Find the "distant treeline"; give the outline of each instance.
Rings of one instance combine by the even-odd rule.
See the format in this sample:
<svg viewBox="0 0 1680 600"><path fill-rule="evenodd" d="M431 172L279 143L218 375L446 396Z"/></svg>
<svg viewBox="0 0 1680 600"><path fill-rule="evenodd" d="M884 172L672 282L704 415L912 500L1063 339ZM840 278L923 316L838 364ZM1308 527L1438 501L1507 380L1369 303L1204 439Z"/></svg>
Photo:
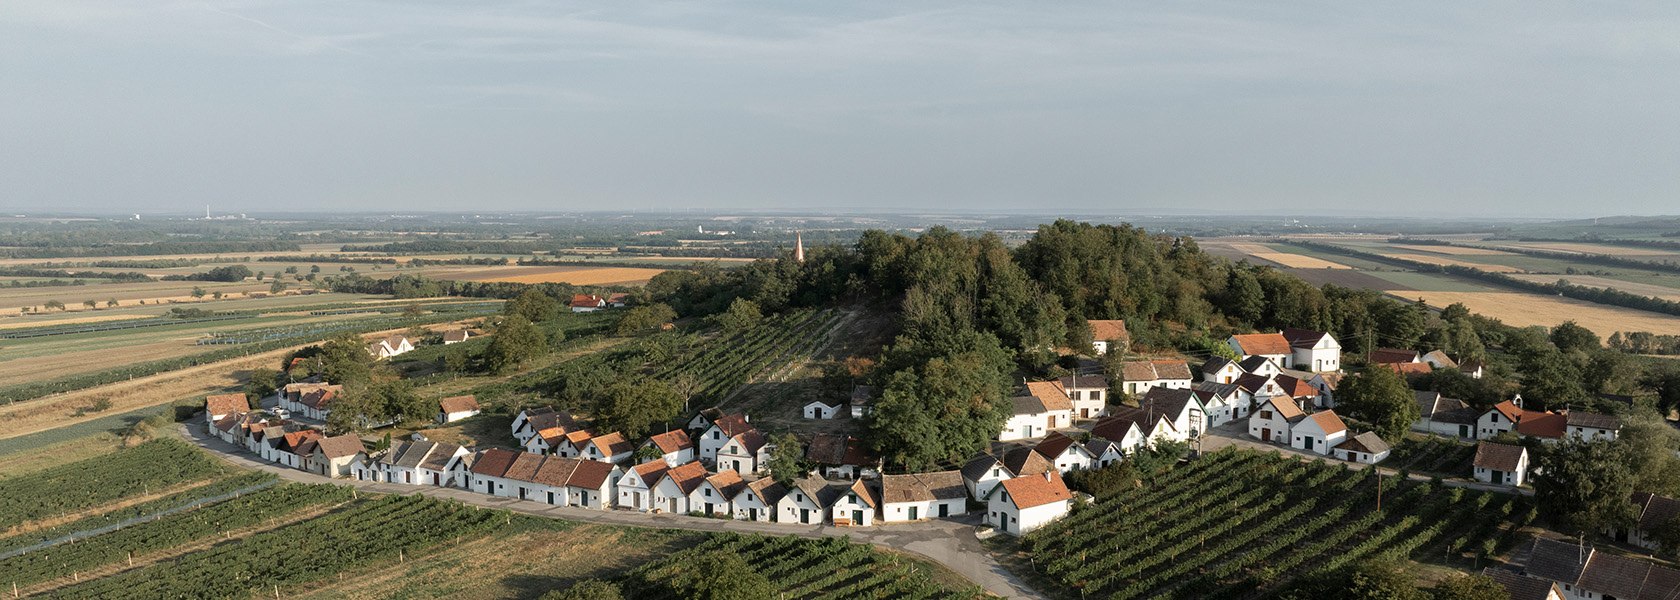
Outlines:
<svg viewBox="0 0 1680 600"><path fill-rule="evenodd" d="M486 257L478 258L470 256L462 258L434 259L420 258L411 259L409 264L413 266L446 265L476 265L499 266L508 264L508 259L497 257Z"/></svg>
<svg viewBox="0 0 1680 600"><path fill-rule="evenodd" d="M477 282L469 281L437 280L421 275L405 274L385 279L370 278L354 273L346 275L328 277L325 282L332 291L346 293L373 294L388 294L398 298L422 298L447 296L475 297L505 299L512 298L529 289L536 289L556 298L569 300L572 295L583 289L569 284L557 283Z"/></svg>
<svg viewBox="0 0 1680 600"><path fill-rule="evenodd" d="M106 279L118 282L152 281L151 277L139 272L124 272L116 273L93 271L70 271L58 269L50 269L19 267L0 267L0 277L28 277L82 279Z"/></svg>
<svg viewBox="0 0 1680 600"><path fill-rule="evenodd" d="M680 257L706 257L761 258L773 256L778 245L791 246L790 242L758 241L721 247L686 247L660 245L659 240L637 239L635 244L621 244L616 240L583 240L567 239L562 243L556 240L534 241L492 241L425 240L342 247L346 252L377 252L391 254L429 254L433 253L526 255L547 254L564 254L576 248L591 248L625 253Z"/></svg>
<svg viewBox="0 0 1680 600"><path fill-rule="evenodd" d="M1607 239L1589 236L1576 238L1540 237L1518 237L1516 241L1540 242L1594 243L1618 246L1680 250L1680 241L1625 239ZM1661 237L1680 237L1680 232L1664 233Z"/></svg>
<svg viewBox="0 0 1680 600"><path fill-rule="evenodd" d="M1436 265L1357 250L1331 244L1290 239L1290 244L1406 267L1420 272L1441 273L1482 281L1505 287L1542 294L1553 294L1591 302L1680 316L1680 302L1635 294L1611 288L1599 288L1571 284L1563 280L1553 283L1530 282L1503 274L1476 268L1453 265Z"/></svg>
<svg viewBox="0 0 1680 600"><path fill-rule="evenodd" d="M206 272L186 275L173 275L165 276L162 280L171 281L203 281L226 282L238 282L254 275L250 269L242 265L233 265L214 268Z"/></svg>
<svg viewBox="0 0 1680 600"><path fill-rule="evenodd" d="M192 267L209 262L225 262L241 260L231 257L223 261L203 259L124 259L92 261L36 263L32 266L39 268L166 268Z"/></svg>
<svg viewBox="0 0 1680 600"><path fill-rule="evenodd" d="M1610 348L1636 354L1667 355L1673 355L1680 354L1680 336L1674 335L1660 335L1642 331L1625 333L1619 331L1612 334L1607 340L1607 344Z"/></svg>
<svg viewBox="0 0 1680 600"><path fill-rule="evenodd" d="M295 251L300 249L298 244L291 242L269 241L224 241L178 242L173 241L132 244L63 247L52 246L0 248L0 258L55 258L101 256L136 256L182 254L201 254L249 252Z"/></svg>
<svg viewBox="0 0 1680 600"><path fill-rule="evenodd" d="M42 281L22 281L14 279L8 284L13 288L57 287L68 286L83 286L87 285L87 281L83 279L64 280L60 279L54 279Z"/></svg>
<svg viewBox="0 0 1680 600"><path fill-rule="evenodd" d="M1615 267L1680 273L1680 262L1669 260L1645 260L1608 254L1581 253L1509 246L1494 246L1448 242L1441 240L1431 240L1398 238L1392 242L1416 245L1433 245L1503 251L1538 257Z"/></svg>
<svg viewBox="0 0 1680 600"><path fill-rule="evenodd" d="M396 264L400 262L393 258L368 255L322 254L311 254L306 256L263 256L256 260L260 262L298 262L321 263L363 263L386 264Z"/></svg>
<svg viewBox="0 0 1680 600"><path fill-rule="evenodd" d="M480 254L504 254L519 255L554 250L557 245L553 242L507 241L422 240L358 246L346 245L342 249L348 252L378 252L392 254L423 254L427 253Z"/></svg>

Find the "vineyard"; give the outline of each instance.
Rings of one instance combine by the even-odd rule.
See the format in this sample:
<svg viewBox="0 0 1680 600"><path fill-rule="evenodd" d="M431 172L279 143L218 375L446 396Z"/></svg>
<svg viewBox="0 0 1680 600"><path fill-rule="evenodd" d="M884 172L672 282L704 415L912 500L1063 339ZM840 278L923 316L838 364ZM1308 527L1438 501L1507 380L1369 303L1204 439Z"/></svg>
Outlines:
<svg viewBox="0 0 1680 600"><path fill-rule="evenodd" d="M1031 574L1066 597L1141 598L1254 598L1267 596L1295 578L1334 570L1356 561L1380 557L1445 563L1470 568L1475 557L1497 554L1515 544L1517 531L1535 519L1537 512L1526 498L1454 488L1436 488L1428 483L1378 476L1373 468L1355 470L1344 464L1308 463L1250 451L1223 450L1155 477L1144 486L1123 488L1024 538L1020 549L1032 558Z"/></svg>
<svg viewBox="0 0 1680 600"><path fill-rule="evenodd" d="M699 381L695 397L717 402L745 384L759 380L794 357L807 354L824 341L842 319L832 310L795 311L767 319L765 323L737 335L708 341L695 354L674 361L654 375L656 379L671 381L685 373Z"/></svg>
<svg viewBox="0 0 1680 600"><path fill-rule="evenodd" d="M266 473L248 472L153 500L90 516L62 525L0 538L0 557L6 557L30 546L68 538L79 539L97 534L103 530L183 508L195 506L229 494L274 484L278 478Z"/></svg>
<svg viewBox="0 0 1680 600"><path fill-rule="evenodd" d="M417 495L356 500L322 516L255 533L170 559L98 579L84 580L52 591L41 597L89 599L98 598L228 597L264 593L284 594L287 586L323 580L343 572L361 569L378 563L401 561L405 555L418 557L438 545L472 539L507 526L547 525L546 521ZM241 501L218 513L215 507L183 514L193 516L172 522L178 530L206 536L278 515L247 517L232 509L240 506L250 511L295 510L305 505L344 501L342 488L305 486L281 486L261 494L276 494L265 502ZM90 553L92 562L111 557L117 549ZM172 541L185 535L161 530ZM151 543L140 537L130 541L140 545Z"/></svg>
<svg viewBox="0 0 1680 600"><path fill-rule="evenodd" d="M1444 439L1432 438L1425 440L1407 439L1397 445L1389 458L1383 463L1385 467L1421 473L1438 474L1445 477L1462 477L1470 474L1475 451L1475 446Z"/></svg>
<svg viewBox="0 0 1680 600"><path fill-rule="evenodd" d="M732 534L718 534L698 546L632 570L623 585L626 598L679 600L680 595L673 592L673 580L690 576L717 577L716 573L693 574L686 571L697 557L721 553L734 553L777 587L778 598L797 599L893 598L900 599L980 598L984 594L975 590L956 591L939 584L928 575L926 568L906 559L877 551L867 545L850 543L843 538L814 539Z"/></svg>
<svg viewBox="0 0 1680 600"><path fill-rule="evenodd" d="M211 457L182 441L163 437L108 455L58 466L4 480L0 484L0 532L31 521L73 513L130 497L141 496L194 482L210 479L227 473L228 468Z"/></svg>
<svg viewBox="0 0 1680 600"><path fill-rule="evenodd" d="M117 565L131 559L147 560L154 555L191 544L226 539L230 532L260 526L309 507L348 502L353 498L350 488L340 486L286 484L121 529L74 543L65 543L0 560L0 579L24 587L48 581L78 578L78 574Z"/></svg>

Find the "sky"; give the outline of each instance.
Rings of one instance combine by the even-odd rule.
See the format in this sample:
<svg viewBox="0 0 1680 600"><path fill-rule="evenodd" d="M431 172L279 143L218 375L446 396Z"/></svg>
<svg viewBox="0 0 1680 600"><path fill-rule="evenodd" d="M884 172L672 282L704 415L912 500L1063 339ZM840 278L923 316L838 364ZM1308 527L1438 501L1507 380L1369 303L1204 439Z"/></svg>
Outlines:
<svg viewBox="0 0 1680 600"><path fill-rule="evenodd" d="M1680 213L1680 3L1486 2L1083 3L887 2L593 2L0 0L0 210L96 212L227 211L938 210L1553 217Z"/></svg>

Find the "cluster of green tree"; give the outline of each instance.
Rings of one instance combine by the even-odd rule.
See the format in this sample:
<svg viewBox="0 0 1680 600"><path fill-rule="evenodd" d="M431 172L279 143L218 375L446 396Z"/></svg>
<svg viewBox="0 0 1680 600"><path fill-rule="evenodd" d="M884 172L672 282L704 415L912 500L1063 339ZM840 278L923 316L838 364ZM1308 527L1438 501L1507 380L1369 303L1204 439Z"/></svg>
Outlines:
<svg viewBox="0 0 1680 600"><path fill-rule="evenodd" d="M177 241L124 244L95 243L90 245L66 246L45 245L41 246L0 248L0 257L11 258L54 258L100 256L136 256L182 254L205 254L243 252L295 251L301 248L294 242L247 240L243 241Z"/></svg>
<svg viewBox="0 0 1680 600"><path fill-rule="evenodd" d="M83 286L87 285L87 280L83 279L65 280L56 279L41 281L42 280L24 281L13 279L8 286L16 288L53 287L76 286Z"/></svg>
<svg viewBox="0 0 1680 600"><path fill-rule="evenodd" d="M391 254L494 254L521 255L552 251L561 247L554 241L534 242L530 241L460 240L430 239L428 240L405 241L371 245L346 245L341 248L347 252L377 252Z"/></svg>
<svg viewBox="0 0 1680 600"><path fill-rule="evenodd" d="M324 278L329 289L337 292L371 294L389 294L399 298L417 298L449 296L496 298L509 299L533 289L557 298L568 298L580 291L578 287L562 283L545 283L533 284L509 282L485 282L437 280L419 274L404 274L385 279L370 278L356 273L337 275Z"/></svg>
<svg viewBox="0 0 1680 600"><path fill-rule="evenodd" d="M1493 579L1484 575L1452 575L1431 589L1418 588L1419 576L1406 571L1400 563L1380 560L1354 562L1350 566L1301 578L1275 596L1283 600L1314 600L1324 598L1340 598L1350 600L1509 600L1510 594L1503 586Z"/></svg>
<svg viewBox="0 0 1680 600"><path fill-rule="evenodd" d="M127 282L152 281L151 277L139 272L70 271L59 269L31 268L26 267L2 267L0 271L0 276L23 277L62 278L77 279L75 278L106 279L116 282Z"/></svg>
<svg viewBox="0 0 1680 600"><path fill-rule="evenodd" d="M385 264L398 264L399 261L393 258L369 255L323 254L316 253L305 256L264 256L256 259L261 262L299 262L322 263L362 263Z"/></svg>
<svg viewBox="0 0 1680 600"><path fill-rule="evenodd" d="M1538 506L1557 530L1565 533L1591 536L1615 528L1631 526L1636 518L1633 505L1627 500L1632 492L1641 491L1672 497L1680 494L1680 459L1672 450L1680 445L1680 433L1654 415L1644 414L1627 419L1615 440L1582 441L1573 438L1551 446L1528 441L1523 442L1535 456L1532 481ZM1660 541L1665 556L1680 556L1680 534ZM1680 530L1672 530L1663 535L1679 534Z"/></svg>
<svg viewBox="0 0 1680 600"><path fill-rule="evenodd" d="M499 266L508 264L508 259L497 257L475 257L470 256L459 258L445 258L441 259L435 258L412 258L408 265L416 267L435 265L476 265Z"/></svg>
<svg viewBox="0 0 1680 600"><path fill-rule="evenodd" d="M1571 238L1525 236L1517 238L1518 241L1543 242L1582 242L1621 246L1666 249L1680 249L1680 242L1660 240L1621 238L1605 238L1593 235ZM1661 237L1680 237L1680 235L1670 235L1666 233Z"/></svg>
<svg viewBox="0 0 1680 600"><path fill-rule="evenodd" d="M1591 302L1680 316L1680 302L1635 294L1612 288L1601 288L1577 285L1561 279L1554 283L1547 284L1519 279L1506 274L1461 265L1436 265L1357 250L1338 245L1292 239L1292 244L1405 267L1419 272L1442 273L1494 284L1504 287L1546 295L1558 295Z"/></svg>
<svg viewBox="0 0 1680 600"><path fill-rule="evenodd" d="M253 276L253 272L247 267L243 265L228 265L230 266L215 267L205 272L183 275L166 275L162 280L175 281L203 281L226 282L237 282L242 281L246 278Z"/></svg>
<svg viewBox="0 0 1680 600"><path fill-rule="evenodd" d="M1680 335L1655 334L1642 331L1624 333L1619 331L1614 333L1607 339L1607 344L1610 348L1634 354L1675 355L1680 353Z"/></svg>

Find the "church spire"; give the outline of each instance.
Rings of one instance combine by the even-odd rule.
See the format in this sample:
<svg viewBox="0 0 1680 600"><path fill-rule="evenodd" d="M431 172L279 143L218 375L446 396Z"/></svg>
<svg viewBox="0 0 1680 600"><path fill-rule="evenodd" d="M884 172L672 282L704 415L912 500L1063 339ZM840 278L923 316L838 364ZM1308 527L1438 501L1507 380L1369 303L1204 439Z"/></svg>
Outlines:
<svg viewBox="0 0 1680 600"><path fill-rule="evenodd" d="M802 242L802 233L797 231L796 232L796 245L794 251L794 258L796 262L803 263L804 261L804 250Z"/></svg>

